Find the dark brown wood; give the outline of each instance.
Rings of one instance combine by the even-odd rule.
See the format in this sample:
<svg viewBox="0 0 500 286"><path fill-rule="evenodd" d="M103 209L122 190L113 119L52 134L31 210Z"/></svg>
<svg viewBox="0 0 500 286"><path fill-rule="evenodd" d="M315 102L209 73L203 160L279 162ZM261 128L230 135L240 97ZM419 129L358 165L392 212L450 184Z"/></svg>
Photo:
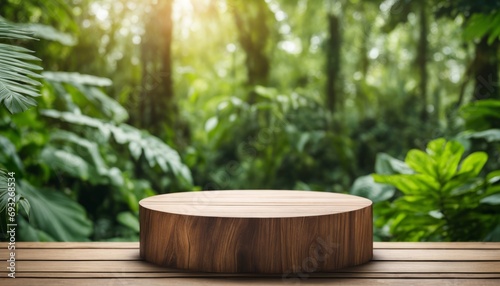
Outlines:
<svg viewBox="0 0 500 286"><path fill-rule="evenodd" d="M372 257L373 250L372 235L372 217L371 200L345 194L301 191L247 190L240 191L217 191L178 193L155 196L140 201L140 222L141 226L140 243L141 257L147 261L168 267L207 272L242 273L266 273L325 272L368 262Z"/></svg>

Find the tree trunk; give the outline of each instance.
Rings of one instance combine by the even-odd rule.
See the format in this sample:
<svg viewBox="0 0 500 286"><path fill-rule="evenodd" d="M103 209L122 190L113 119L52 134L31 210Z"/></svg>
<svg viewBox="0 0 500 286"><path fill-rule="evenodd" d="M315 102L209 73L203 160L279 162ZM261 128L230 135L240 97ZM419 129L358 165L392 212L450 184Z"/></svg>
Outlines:
<svg viewBox="0 0 500 286"><path fill-rule="evenodd" d="M337 108L338 100L339 88L338 84L340 72L340 54L341 40L339 23L339 18L332 14L328 14L328 33L329 37L326 43L326 70L327 74L326 87L326 104L328 109L333 112Z"/></svg>
<svg viewBox="0 0 500 286"><path fill-rule="evenodd" d="M427 120L428 116L427 111L427 84L428 80L427 65L428 41L427 39L428 29L428 21L426 11L426 1L422 0L420 3L419 24L420 24L419 31L419 37L417 55L417 66L418 68L420 81L418 90L420 94L421 108L421 120L423 121Z"/></svg>
<svg viewBox="0 0 500 286"><path fill-rule="evenodd" d="M142 84L140 106L140 126L147 129L155 135L161 135L163 131L161 127L165 124L171 125L175 116L174 96L172 74L172 58L171 54L172 32L173 25L172 20L172 4L173 0L161 0L155 5L153 5L151 14L146 25L146 32L141 46L142 68Z"/></svg>
<svg viewBox="0 0 500 286"><path fill-rule="evenodd" d="M499 92L498 55L499 41L497 40L490 44L488 44L488 36L484 36L476 46L476 55L474 61L473 69L475 81L474 90L474 99L479 100L489 98L499 99Z"/></svg>
<svg viewBox="0 0 500 286"><path fill-rule="evenodd" d="M236 26L238 30L238 39L239 43L246 54L245 62L247 70L247 85L251 88L257 85L267 85L270 68L270 62L265 50L270 33L267 21L270 12L266 3L264 0L254 0L250 1L231 1L232 11ZM253 91L249 93L248 102L251 104L256 102L256 95Z"/></svg>

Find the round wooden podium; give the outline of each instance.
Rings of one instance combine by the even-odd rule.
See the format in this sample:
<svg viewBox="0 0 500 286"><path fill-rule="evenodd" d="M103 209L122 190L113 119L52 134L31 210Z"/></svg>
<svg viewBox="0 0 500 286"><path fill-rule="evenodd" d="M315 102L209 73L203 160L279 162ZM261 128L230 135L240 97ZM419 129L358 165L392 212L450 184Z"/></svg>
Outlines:
<svg viewBox="0 0 500 286"><path fill-rule="evenodd" d="M163 266L196 271L235 273L293 273L330 272L340 268L361 264L371 260L373 251L372 232L372 202L368 199L344 194L303 191L250 190L233 190L229 191L212 191L177 193L153 196L140 201L140 255L144 260Z"/></svg>

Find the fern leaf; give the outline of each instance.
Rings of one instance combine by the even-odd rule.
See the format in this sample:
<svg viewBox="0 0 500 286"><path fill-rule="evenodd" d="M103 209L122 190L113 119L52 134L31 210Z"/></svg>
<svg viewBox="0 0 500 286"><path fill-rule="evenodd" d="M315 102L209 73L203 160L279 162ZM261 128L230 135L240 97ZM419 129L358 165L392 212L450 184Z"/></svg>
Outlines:
<svg viewBox="0 0 500 286"><path fill-rule="evenodd" d="M31 55L31 51L17 46L6 44L0 44L0 101L12 114L22 112L37 104L33 98L39 96L39 92L35 87L40 86L40 82L34 79L42 77L32 71L41 70L40 66L27 62L30 61L40 61L37 57ZM0 39L34 39L29 32L17 28L7 23L0 17Z"/></svg>

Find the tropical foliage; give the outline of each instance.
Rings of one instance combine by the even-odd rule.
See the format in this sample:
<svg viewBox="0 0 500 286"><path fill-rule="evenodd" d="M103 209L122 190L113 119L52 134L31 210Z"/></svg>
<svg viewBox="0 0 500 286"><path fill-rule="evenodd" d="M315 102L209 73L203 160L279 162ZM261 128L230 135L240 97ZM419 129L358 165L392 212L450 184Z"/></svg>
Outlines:
<svg viewBox="0 0 500 286"><path fill-rule="evenodd" d="M31 54L33 51L17 46L8 44L0 43L0 102L12 113L16 113L24 111L30 107L37 105L33 97L38 97L39 94L35 87L41 84L32 78L41 78L38 74L33 72L33 70L41 70L39 66L27 62L40 60ZM4 19L0 17L0 39L33 39L30 33L14 26L8 24Z"/></svg>
<svg viewBox="0 0 500 286"><path fill-rule="evenodd" d="M397 188L398 193L393 192L395 197L390 206L380 211L376 223L383 223L389 226L389 232L394 240L408 239L416 241L425 241L489 240L498 239L500 226L499 221L490 217L495 214L496 204L495 200L500 194L500 190L496 184L500 179L500 171L489 173L486 178L478 177L488 158L487 154L483 152L475 152L462 159L465 149L458 141L447 141L441 138L432 141L427 145L426 152L415 149L409 151L404 162L398 162L395 169L386 169L387 174L373 174L374 181L378 183L387 184ZM393 167L396 159L391 158Z"/></svg>

